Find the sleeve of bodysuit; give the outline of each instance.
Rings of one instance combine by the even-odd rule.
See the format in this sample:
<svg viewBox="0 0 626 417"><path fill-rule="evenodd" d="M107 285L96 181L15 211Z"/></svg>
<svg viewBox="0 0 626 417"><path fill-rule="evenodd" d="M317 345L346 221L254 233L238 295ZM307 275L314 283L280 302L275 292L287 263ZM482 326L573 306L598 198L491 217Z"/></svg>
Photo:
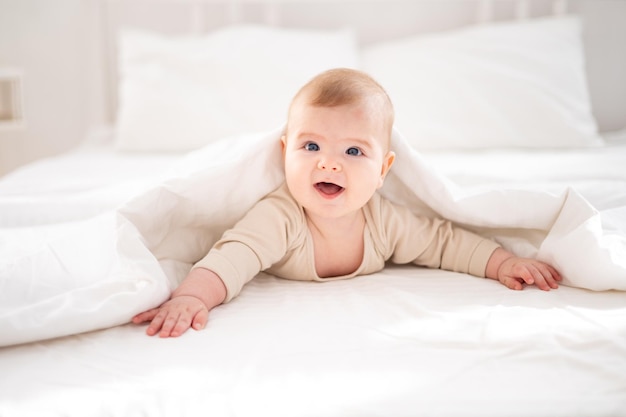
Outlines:
<svg viewBox="0 0 626 417"><path fill-rule="evenodd" d="M395 263L414 263L422 266L472 274L484 278L487 263L494 250L500 246L496 242L454 225L448 220L415 215L408 209L383 200L380 207L380 218L385 224L384 230L385 240L389 243L388 252L391 261Z"/></svg>
<svg viewBox="0 0 626 417"><path fill-rule="evenodd" d="M225 303L239 294L245 284L251 280L261 271L266 269L284 257L289 245L289 237L296 233L290 229L294 223L293 218L298 212L297 207L288 200L270 196L260 201L231 229L225 232L221 238L212 248L206 256L195 264L192 268L202 267L213 271L221 278L225 285L227 292Z"/></svg>

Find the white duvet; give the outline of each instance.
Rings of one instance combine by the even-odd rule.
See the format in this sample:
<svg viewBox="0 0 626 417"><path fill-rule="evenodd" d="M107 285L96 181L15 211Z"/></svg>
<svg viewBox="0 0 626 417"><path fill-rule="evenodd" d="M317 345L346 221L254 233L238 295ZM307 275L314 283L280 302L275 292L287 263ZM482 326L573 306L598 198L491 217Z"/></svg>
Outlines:
<svg viewBox="0 0 626 417"><path fill-rule="evenodd" d="M132 199L117 210L85 221L32 228L4 229L0 232L0 345L9 345L73 334L127 323L132 315L162 302L185 275L191 264L205 254L215 240L261 197L279 186L283 179L279 141L280 129L269 133L229 138L192 153L179 165L170 179ZM626 290L626 206L598 211L573 189L564 189L557 194L520 188L459 187L439 174L396 132L392 144L398 158L381 192L387 197L421 211L439 214L491 237L522 256L533 256L551 263L562 273L566 285L599 291L612 289Z"/></svg>

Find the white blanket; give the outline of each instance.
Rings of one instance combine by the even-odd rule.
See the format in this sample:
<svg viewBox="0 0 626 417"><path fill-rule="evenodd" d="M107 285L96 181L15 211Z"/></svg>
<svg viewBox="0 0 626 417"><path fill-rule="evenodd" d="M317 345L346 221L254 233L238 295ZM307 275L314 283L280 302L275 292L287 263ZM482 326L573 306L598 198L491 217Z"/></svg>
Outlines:
<svg viewBox="0 0 626 417"><path fill-rule="evenodd" d="M279 140L281 129L268 133L226 139L190 154L167 180L133 199L115 211L86 221L25 229L5 229L0 232L0 345L10 345L88 331L127 323L134 314L161 303L186 274L191 264L204 255L219 236L263 196L279 186L284 179ZM626 206L598 212L571 188L558 195L519 188L507 189L459 188L438 173L395 131L392 146L398 157L381 192L388 198L422 212L435 213L493 238L520 255L537 257L554 265L564 275L564 284L598 291L611 289L626 290Z"/></svg>

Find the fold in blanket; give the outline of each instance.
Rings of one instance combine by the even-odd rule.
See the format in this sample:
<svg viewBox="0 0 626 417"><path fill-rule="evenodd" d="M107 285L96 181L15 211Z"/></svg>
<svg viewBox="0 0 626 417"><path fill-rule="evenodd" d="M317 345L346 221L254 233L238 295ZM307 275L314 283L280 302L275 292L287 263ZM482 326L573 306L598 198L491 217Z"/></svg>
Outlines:
<svg viewBox="0 0 626 417"><path fill-rule="evenodd" d="M281 128L272 132L225 139L188 155L167 180L133 199L115 211L87 221L26 229L5 229L0 232L0 346L21 343L83 332L127 323L134 314L162 303L184 277L192 264L206 254L215 241L264 195L277 188L284 180L280 142ZM416 212L442 216L497 241L520 256L536 257L552 264L562 273L565 285L595 290L626 290L626 222L610 212L598 212L572 188L559 195L519 189L460 188L437 173L399 133L394 131L392 147L398 157L380 192L392 201L409 206Z"/></svg>

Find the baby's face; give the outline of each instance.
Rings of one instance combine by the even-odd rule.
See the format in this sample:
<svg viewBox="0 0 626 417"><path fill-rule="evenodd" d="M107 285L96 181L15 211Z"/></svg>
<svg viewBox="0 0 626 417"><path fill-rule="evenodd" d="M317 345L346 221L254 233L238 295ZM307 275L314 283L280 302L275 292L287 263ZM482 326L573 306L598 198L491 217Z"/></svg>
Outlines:
<svg viewBox="0 0 626 417"><path fill-rule="evenodd" d="M373 114L370 107L362 103L332 107L315 107L301 100L292 106L289 119L287 137L283 138L285 161L285 172L287 185L294 198L302 205L309 216L319 216L327 218L337 218L354 213L362 208L383 183L384 178L394 159L394 153L387 151L388 133L381 116Z"/></svg>

